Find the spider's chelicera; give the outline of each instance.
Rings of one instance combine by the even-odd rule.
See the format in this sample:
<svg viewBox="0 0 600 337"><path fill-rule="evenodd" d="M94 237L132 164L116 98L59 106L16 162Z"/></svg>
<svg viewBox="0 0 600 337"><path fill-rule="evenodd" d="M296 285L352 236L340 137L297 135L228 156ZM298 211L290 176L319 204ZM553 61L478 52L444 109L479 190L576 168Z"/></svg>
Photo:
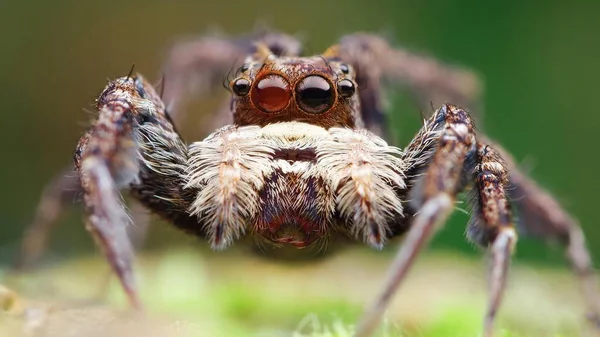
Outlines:
<svg viewBox="0 0 600 337"><path fill-rule="evenodd" d="M223 249L245 236L254 237L254 244L298 248L312 247L343 236L381 249L388 239L407 233L383 290L360 324L356 336L369 336L419 251L453 209L457 194L470 190L472 213L466 236L475 243L491 250L490 300L484 324L486 336L492 335L493 321L503 293L511 253L517 240L507 188L509 184L530 198L514 202L527 228L546 237L559 238L569 246L569 256L585 287L591 318L598 322L598 308L589 259L579 227L550 196L517 170L507 154L508 164L500 157L501 148L475 133L474 122L466 109L443 103L404 149L389 145L380 137L385 123L380 100L380 78L387 77L406 80L415 95L428 102L442 98L474 106L465 98L477 90L470 77L426 59L393 49L378 37L360 34L348 36L319 56L301 58L298 41L285 35L265 34L252 46L210 39L176 48L168 68L164 99L139 75L112 80L97 99L98 119L80 140L75 157L87 213L88 227L100 244L134 306L139 306L131 265L132 252L125 230L128 219L118 191L124 188L149 209L181 229L206 239L213 249ZM185 145L172 122L181 92L192 83L201 83L194 76L207 80L214 71L232 63L221 55L238 55L243 51L250 53L228 85L232 100L222 115L230 120L203 140ZM172 110L166 111L164 100Z"/></svg>

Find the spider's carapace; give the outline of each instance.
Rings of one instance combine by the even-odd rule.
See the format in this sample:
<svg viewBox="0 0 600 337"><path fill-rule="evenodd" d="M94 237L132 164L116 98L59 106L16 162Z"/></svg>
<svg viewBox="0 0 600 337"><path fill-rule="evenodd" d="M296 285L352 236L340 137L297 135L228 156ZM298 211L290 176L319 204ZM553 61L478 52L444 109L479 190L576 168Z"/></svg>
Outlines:
<svg viewBox="0 0 600 337"><path fill-rule="evenodd" d="M354 70L330 50L320 56L310 57L276 56L265 46L258 46L257 53L247 59L244 65L240 68L238 77L230 81L230 88L233 95L233 116L235 125L258 125L262 126L273 123L291 121L303 122L328 128L332 126L354 128L362 125L358 98L354 96L357 85L354 79Z"/></svg>

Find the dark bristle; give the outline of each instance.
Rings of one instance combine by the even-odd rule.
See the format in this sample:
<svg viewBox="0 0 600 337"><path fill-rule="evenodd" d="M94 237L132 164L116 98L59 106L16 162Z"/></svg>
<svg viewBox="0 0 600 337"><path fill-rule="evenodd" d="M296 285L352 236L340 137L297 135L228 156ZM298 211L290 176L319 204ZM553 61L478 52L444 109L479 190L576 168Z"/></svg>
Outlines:
<svg viewBox="0 0 600 337"><path fill-rule="evenodd" d="M135 64L132 64L132 65L128 74L127 75L126 80L129 80L131 77L133 73L135 68Z"/></svg>

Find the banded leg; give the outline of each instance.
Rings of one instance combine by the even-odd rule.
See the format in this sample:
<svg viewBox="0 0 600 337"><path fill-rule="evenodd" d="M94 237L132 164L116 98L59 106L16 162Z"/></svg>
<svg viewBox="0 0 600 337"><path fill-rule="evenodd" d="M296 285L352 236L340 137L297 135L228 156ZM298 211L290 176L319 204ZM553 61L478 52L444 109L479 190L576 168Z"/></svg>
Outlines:
<svg viewBox="0 0 600 337"><path fill-rule="evenodd" d="M93 235L120 281L133 307L140 308L141 304L138 298L132 268L133 255L130 242L126 232L126 227L130 220L118 190L124 188L131 187L135 195L147 206L158 213L173 220L177 224L189 217L185 212L187 205L182 197L183 172L187 156L187 149L173 128L156 93L141 77L128 77L110 82L98 99L97 106L99 113L97 121L80 140L75 156L75 165L79 173L87 216L87 228ZM157 166L158 160L162 161L164 165Z"/></svg>
<svg viewBox="0 0 600 337"><path fill-rule="evenodd" d="M507 191L508 181L508 173L507 166L496 150L487 144L478 143L475 153L470 156L475 157L472 163L476 167L470 171L471 162L467 164L464 171L475 184L471 192L473 213L467 229L467 235L470 240L483 247L489 247L491 255L490 296L484 323L484 336L492 336L494 320L504 292L510 261L510 257L516 243L517 237L514 227Z"/></svg>
<svg viewBox="0 0 600 337"><path fill-rule="evenodd" d="M442 225L453 209L455 197L464 186L463 173L472 155L476 152L477 165L474 169L472 179L477 179L477 194L482 206L478 219L483 221L482 232L487 233L493 260L490 304L486 321L485 334L490 337L494 314L501 298L505 282L510 252L515 239L508 202L504 193L506 178L504 167L493 161L491 156L479 152L470 116L465 111L452 106L446 105L437 111L408 147L405 156L406 163L411 167L408 186L412 186L410 209L416 210L409 232L392 265L382 291L365 314L359 325L355 337L369 336L376 327L384 311L388 306L397 288L406 275L419 251L433 234L437 226ZM479 225L479 220L472 222Z"/></svg>

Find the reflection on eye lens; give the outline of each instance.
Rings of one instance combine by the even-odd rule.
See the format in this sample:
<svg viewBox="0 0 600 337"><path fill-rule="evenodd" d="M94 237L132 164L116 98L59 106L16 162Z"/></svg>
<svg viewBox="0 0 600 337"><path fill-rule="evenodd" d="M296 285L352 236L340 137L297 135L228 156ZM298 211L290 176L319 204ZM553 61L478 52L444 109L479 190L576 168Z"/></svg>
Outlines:
<svg viewBox="0 0 600 337"><path fill-rule="evenodd" d="M349 73L349 69L347 65L346 64L342 64L341 63L340 68L342 72L342 73L347 74Z"/></svg>
<svg viewBox="0 0 600 337"><path fill-rule="evenodd" d="M283 77L276 75L270 75L258 81L253 91L252 96L253 104L265 112L276 112L282 110L289 104L291 97L291 91L287 82Z"/></svg>
<svg viewBox="0 0 600 337"><path fill-rule="evenodd" d="M296 89L297 102L301 109L310 113L322 113L329 109L333 104L335 97L331 86L329 82L320 76L308 76L299 83Z"/></svg>
<svg viewBox="0 0 600 337"><path fill-rule="evenodd" d="M338 82L338 91L342 97L348 98L354 95L356 89L354 83L348 79L344 79Z"/></svg>

